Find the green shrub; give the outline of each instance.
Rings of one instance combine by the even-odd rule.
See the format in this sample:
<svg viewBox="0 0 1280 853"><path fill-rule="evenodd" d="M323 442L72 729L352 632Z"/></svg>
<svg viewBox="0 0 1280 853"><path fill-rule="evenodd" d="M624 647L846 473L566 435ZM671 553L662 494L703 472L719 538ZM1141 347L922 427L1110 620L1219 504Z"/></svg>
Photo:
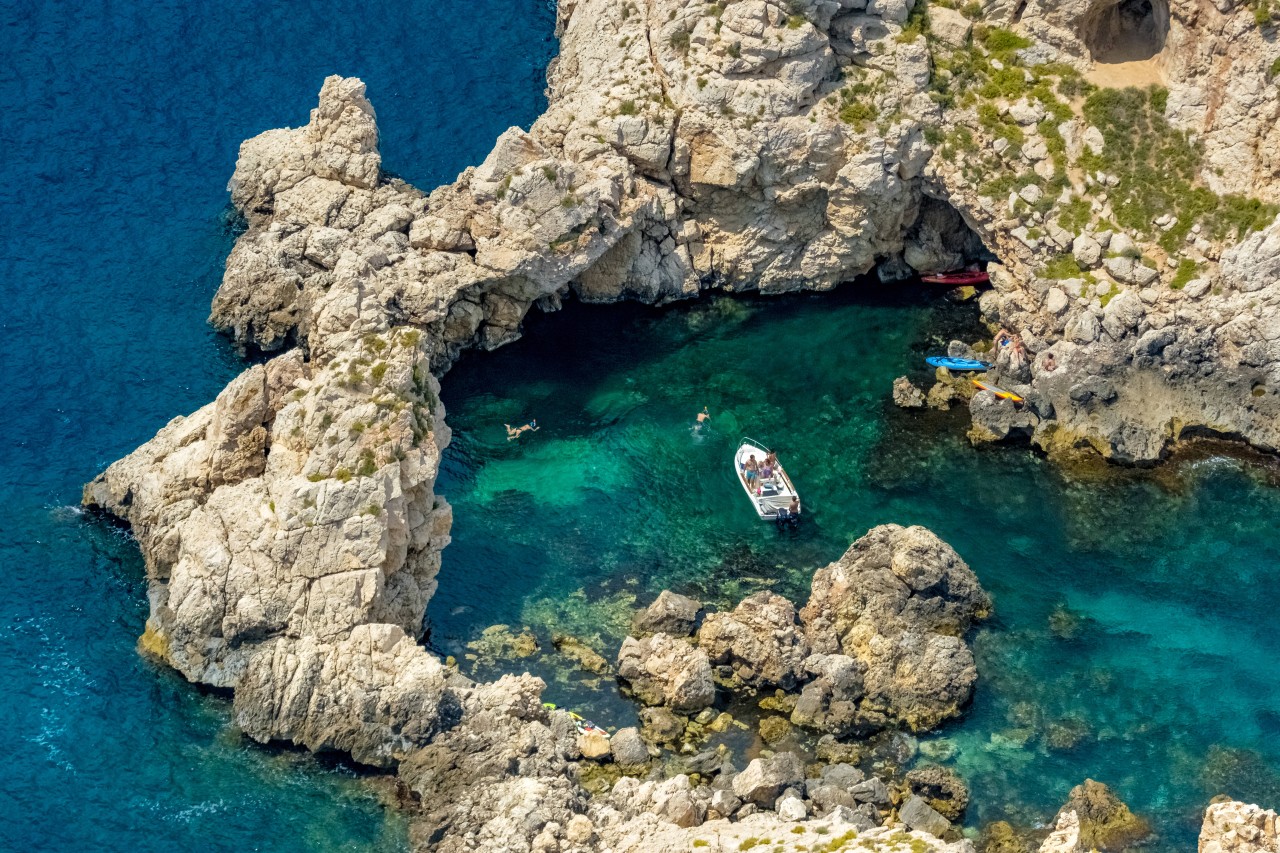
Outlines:
<svg viewBox="0 0 1280 853"><path fill-rule="evenodd" d="M1181 290L1192 280L1196 277L1198 270L1198 266L1194 261L1185 258L1180 260L1174 275L1170 283L1170 287L1175 290Z"/></svg>
<svg viewBox="0 0 1280 853"><path fill-rule="evenodd" d="M669 43L672 48L681 53L686 53L690 45L690 33L685 30L678 30L671 35L669 39Z"/></svg>
<svg viewBox="0 0 1280 853"><path fill-rule="evenodd" d="M1269 68L1267 75L1268 80L1274 79L1280 72L1280 57L1273 61L1273 62Z"/></svg>
<svg viewBox="0 0 1280 853"><path fill-rule="evenodd" d="M978 36L981 43L986 49L994 55L1008 55L1018 50L1032 46L1032 41L1009 30L997 27L985 27Z"/></svg>
<svg viewBox="0 0 1280 853"><path fill-rule="evenodd" d="M374 382L381 382L385 375L388 369L388 364L385 362L378 362L370 369L370 374Z"/></svg>
<svg viewBox="0 0 1280 853"><path fill-rule="evenodd" d="M1058 220L1061 227L1073 233L1077 234L1083 230L1092 217L1092 205L1086 198L1074 198L1062 206L1058 216Z"/></svg>
<svg viewBox="0 0 1280 853"><path fill-rule="evenodd" d="M352 474L350 470L344 467L340 467L332 473L332 477L340 482L346 483L352 479Z"/></svg>
<svg viewBox="0 0 1280 853"><path fill-rule="evenodd" d="M554 183L557 178L557 174L558 174L554 168L550 166L544 166L542 170L545 178L549 181Z"/></svg>
<svg viewBox="0 0 1280 853"><path fill-rule="evenodd" d="M307 475L308 481L313 482L319 482L327 479L326 475L316 472L311 474Z"/></svg>
<svg viewBox="0 0 1280 853"><path fill-rule="evenodd" d="M1056 256L1044 264L1040 272L1043 277L1051 279L1064 279L1080 277L1081 272L1080 268L1072 255L1068 253Z"/></svg>
<svg viewBox="0 0 1280 853"><path fill-rule="evenodd" d="M619 108L619 114L629 116L636 115L638 111L636 104L634 100L629 99L622 102Z"/></svg>
<svg viewBox="0 0 1280 853"><path fill-rule="evenodd" d="M842 106L838 114L841 121L854 127L859 130L863 129L869 121L873 121L878 113L873 103L865 101L851 101Z"/></svg>
<svg viewBox="0 0 1280 853"><path fill-rule="evenodd" d="M978 94L982 97L991 99L998 98L1004 98L1008 100L1016 100L1029 90L1024 70L1019 66L1011 65L993 71L987 82L978 89Z"/></svg>

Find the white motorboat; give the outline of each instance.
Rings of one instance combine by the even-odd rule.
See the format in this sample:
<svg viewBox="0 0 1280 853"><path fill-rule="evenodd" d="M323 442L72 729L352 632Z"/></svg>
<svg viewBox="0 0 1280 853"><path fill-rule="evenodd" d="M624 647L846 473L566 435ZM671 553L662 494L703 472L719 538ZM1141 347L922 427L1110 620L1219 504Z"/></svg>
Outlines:
<svg viewBox="0 0 1280 853"><path fill-rule="evenodd" d="M743 437L733 459L734 473L750 500L760 519L765 520L777 520L780 511L789 508L793 498L798 499L798 494L788 476L780 465L775 465L769 477L756 477L749 482L746 474L747 464L753 455L760 467L770 452L767 447L751 439Z"/></svg>

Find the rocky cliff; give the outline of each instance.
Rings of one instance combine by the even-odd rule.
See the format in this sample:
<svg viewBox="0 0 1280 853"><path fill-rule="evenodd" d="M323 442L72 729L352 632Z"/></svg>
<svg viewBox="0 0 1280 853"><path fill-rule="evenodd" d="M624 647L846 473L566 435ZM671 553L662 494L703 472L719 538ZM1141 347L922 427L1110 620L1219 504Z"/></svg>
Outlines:
<svg viewBox="0 0 1280 853"><path fill-rule="evenodd" d="M554 800L567 816L580 794L560 783L564 722L536 707L537 681L473 686L415 644L448 538L451 508L433 487L447 437L436 381L466 347L493 348L515 339L531 306L552 310L570 293L586 301L681 299L707 289L825 289L874 269L884 278L949 268L990 253L1001 262L980 305L989 322L1020 333L1026 354L999 353L1000 379L1028 398L1019 412L980 393L972 402L977 436L1023 436L1052 451L1089 446L1116 460L1153 461L1177 438L1206 433L1239 437L1267 450L1279 447L1280 334L1274 72L1277 54L1265 10L1230 3L990 2L957 9L893 0L643 0L562 0L557 18L562 50L549 72L549 110L527 131L508 129L483 163L428 194L382 173L375 113L360 81L330 77L306 126L267 132L244 143L229 190L248 227L233 249L210 319L246 346L277 355L239 376L209 405L174 422L85 487L85 502L129 523L146 557L151 611L142 645L193 680L235 690L237 719L251 736L348 751L366 763L392 767L417 751L508 725L521 736L493 743L493 766L518 767L525 781L503 778L505 807ZM794 638L835 658L860 658L859 628L840 625ZM452 790L440 756L413 759L409 786L425 799ZM1089 90L1086 80L1128 75L1166 84L1150 91ZM758 672L802 675L786 653ZM551 840L569 850L571 823L555 822ZM432 836L426 843L464 847L479 842ZM928 637L920 654L945 652Z"/></svg>

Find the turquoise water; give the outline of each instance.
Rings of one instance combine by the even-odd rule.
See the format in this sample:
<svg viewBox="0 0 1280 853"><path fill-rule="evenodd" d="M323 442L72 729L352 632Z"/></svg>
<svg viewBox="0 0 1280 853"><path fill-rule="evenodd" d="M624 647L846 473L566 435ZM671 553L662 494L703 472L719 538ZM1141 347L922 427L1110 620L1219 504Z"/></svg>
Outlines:
<svg viewBox="0 0 1280 853"><path fill-rule="evenodd" d="M545 652L504 666L538 671L550 680L549 698L585 708L598 724L629 725L637 712L611 685L566 665L551 649L552 632L576 633L612 660L633 608L666 586L723 606L764 587L804 600L810 576L874 524L926 524L960 551L996 601L996 615L974 638L981 676L973 706L962 720L925 739L922 749L954 766L973 788L970 825L1003 818L1025 826L1046 821L1085 776L1105 781L1158 827L1161 850L1193 848L1202 809L1214 793L1280 803L1280 639L1270 626L1280 586L1279 493L1272 468L1203 453L1153 475L1112 469L1067 474L1025 449L969 447L963 415L901 413L886 400L893 377L905 373L927 380L922 358L959 328L972 332L973 311L908 291L894 301L869 302L867 286L849 285L834 294L764 299L718 298L668 309L570 306L559 314L531 319L526 339L492 354L469 354L445 377L443 397L455 435L439 486L455 506L454 541L445 554L440 591L430 607L431 644L485 675L505 665L470 645L492 622L532 631ZM774 447L803 495L807 516L798 535L782 535L753 516L730 469L730 453L743 433ZM508 443L502 425L538 418L540 430ZM712 412L711 431L694 435L689 426L704 404Z"/></svg>
<svg viewBox="0 0 1280 853"><path fill-rule="evenodd" d="M75 512L83 482L154 434L169 418L207 403L244 365L204 323L232 238L226 225L227 184L240 140L269 128L304 123L327 73L363 76L380 117L385 167L429 189L485 156L495 136L512 123L526 125L543 109L544 68L554 50L552 6L543 0L487 0L346 4L335 2L41 3L34 0L0 0L5 62L0 63L0 211L5 249L0 253L0 496L4 529L0 539L0 695L1 848L28 851L252 851L401 850L406 830L371 785L342 764L249 746L231 727L229 703L143 661L133 650L146 614L142 563L133 542Z"/></svg>

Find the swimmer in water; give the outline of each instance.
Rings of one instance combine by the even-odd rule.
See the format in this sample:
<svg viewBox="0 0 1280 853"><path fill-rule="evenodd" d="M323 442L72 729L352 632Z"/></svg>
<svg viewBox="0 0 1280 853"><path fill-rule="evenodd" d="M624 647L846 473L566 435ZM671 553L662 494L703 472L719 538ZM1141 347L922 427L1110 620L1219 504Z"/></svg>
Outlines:
<svg viewBox="0 0 1280 853"><path fill-rule="evenodd" d="M509 424L503 424L507 431L507 435L508 441L516 439L523 433L527 431L538 431L536 418L529 423L513 429Z"/></svg>
<svg viewBox="0 0 1280 853"><path fill-rule="evenodd" d="M696 420L692 427L692 431L695 435L701 433L705 423L709 421L710 417L708 409L704 405L704 409L696 415Z"/></svg>

